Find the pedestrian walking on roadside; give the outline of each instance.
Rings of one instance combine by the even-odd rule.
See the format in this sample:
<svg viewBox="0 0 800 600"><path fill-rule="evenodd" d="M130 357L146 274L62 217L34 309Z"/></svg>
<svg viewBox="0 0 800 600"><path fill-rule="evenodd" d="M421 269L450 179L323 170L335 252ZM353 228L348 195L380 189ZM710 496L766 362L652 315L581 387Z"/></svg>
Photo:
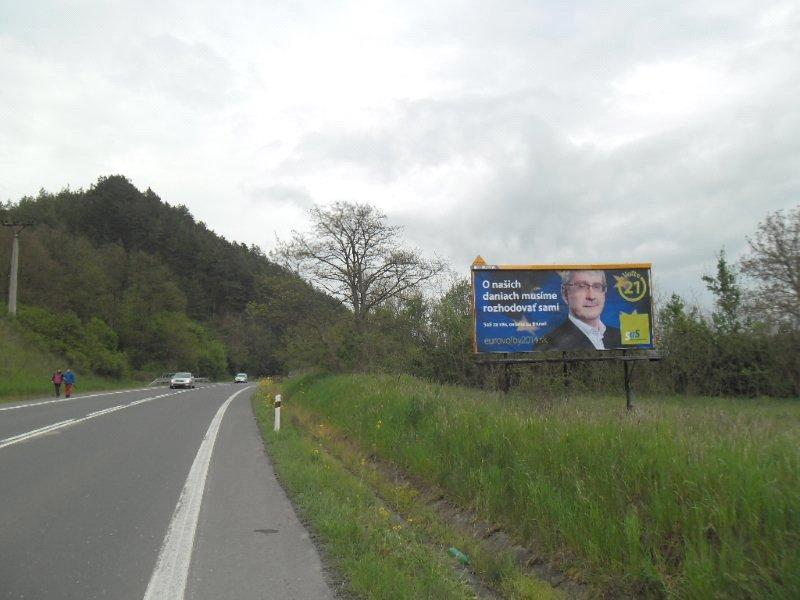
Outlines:
<svg viewBox="0 0 800 600"><path fill-rule="evenodd" d="M55 396L60 398L60 390L61 386L64 381L64 376L61 370L58 369L51 378L55 388Z"/></svg>
<svg viewBox="0 0 800 600"><path fill-rule="evenodd" d="M63 376L63 380L65 385L65 396L70 399L76 380L75 373L69 368L67 368Z"/></svg>

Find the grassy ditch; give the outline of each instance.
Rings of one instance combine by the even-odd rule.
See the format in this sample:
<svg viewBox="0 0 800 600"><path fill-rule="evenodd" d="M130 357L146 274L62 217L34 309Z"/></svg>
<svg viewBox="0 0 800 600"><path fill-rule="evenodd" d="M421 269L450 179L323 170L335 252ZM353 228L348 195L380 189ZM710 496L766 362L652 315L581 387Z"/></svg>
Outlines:
<svg viewBox="0 0 800 600"><path fill-rule="evenodd" d="M531 400L430 384L408 377L351 375L297 379L284 384L286 408L301 407L338 431L368 453L396 465L405 472L441 488L454 501L499 524L518 542L539 548L562 569L612 595L624 593L656 597L707 598L713 597L800 598L800 402L687 399L641 400L635 414L626 414L619 398L578 398L565 402L535 405Z"/></svg>
<svg viewBox="0 0 800 600"><path fill-rule="evenodd" d="M327 555L345 579L348 592L358 597L379 599L469 598L488 591L482 583L468 573L448 551L449 547L457 547L469 556L471 568L490 572L494 580L489 583L505 597L551 599L562 597L547 584L532 579L519 572L510 553L490 553L443 522L414 489L393 480L367 460L366 456L336 433L331 426L317 420L313 414L298 406L284 408L282 430L277 433L273 431L272 385L262 383L259 394L254 396L253 407L277 472L303 518L309 522L324 545Z"/></svg>

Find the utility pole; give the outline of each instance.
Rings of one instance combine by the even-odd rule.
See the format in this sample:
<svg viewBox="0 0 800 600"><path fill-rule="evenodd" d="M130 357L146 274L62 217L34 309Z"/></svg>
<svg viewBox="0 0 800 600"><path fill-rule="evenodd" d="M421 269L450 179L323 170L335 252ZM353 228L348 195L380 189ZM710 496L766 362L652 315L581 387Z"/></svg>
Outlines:
<svg viewBox="0 0 800 600"><path fill-rule="evenodd" d="M11 260L11 265L9 277L9 288L8 305L9 315L13 317L16 316L17 308L17 285L18 267L19 245L19 234L25 227L33 225L32 223L25 223L3 222L2 226L13 228L13 236Z"/></svg>

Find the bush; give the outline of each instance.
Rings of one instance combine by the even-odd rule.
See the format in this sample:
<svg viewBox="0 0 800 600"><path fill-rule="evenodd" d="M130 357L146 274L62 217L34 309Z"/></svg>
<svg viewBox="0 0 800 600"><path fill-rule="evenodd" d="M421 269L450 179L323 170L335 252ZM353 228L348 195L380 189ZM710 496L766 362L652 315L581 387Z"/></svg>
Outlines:
<svg viewBox="0 0 800 600"><path fill-rule="evenodd" d="M92 371L100 375L116 378L126 377L130 369L126 356L117 350L117 335L101 318L93 317L84 325L75 313L70 312L62 313L53 313L41 308L22 305L18 310L18 319L21 325L34 333L43 346L66 357L71 367Z"/></svg>

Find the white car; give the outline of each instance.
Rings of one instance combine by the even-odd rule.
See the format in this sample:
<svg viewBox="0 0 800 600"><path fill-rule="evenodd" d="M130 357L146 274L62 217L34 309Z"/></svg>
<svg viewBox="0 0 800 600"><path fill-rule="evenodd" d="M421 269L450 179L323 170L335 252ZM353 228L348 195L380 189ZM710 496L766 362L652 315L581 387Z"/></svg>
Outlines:
<svg viewBox="0 0 800 600"><path fill-rule="evenodd" d="M173 375L170 381L170 389L179 388L195 388L195 382L194 378L192 374L188 372L180 372Z"/></svg>
<svg viewBox="0 0 800 600"><path fill-rule="evenodd" d="M247 383L248 381L248 375L245 373L239 373L235 376L234 381L234 383Z"/></svg>

